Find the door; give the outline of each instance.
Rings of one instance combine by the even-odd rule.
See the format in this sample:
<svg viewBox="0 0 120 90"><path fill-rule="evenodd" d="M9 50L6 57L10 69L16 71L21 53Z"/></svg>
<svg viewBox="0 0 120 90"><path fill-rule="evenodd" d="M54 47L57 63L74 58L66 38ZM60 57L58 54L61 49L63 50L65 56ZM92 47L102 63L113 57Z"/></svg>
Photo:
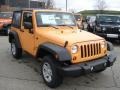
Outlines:
<svg viewBox="0 0 120 90"><path fill-rule="evenodd" d="M35 43L34 34L34 30L32 22L33 22L32 16L32 12L23 12L22 22L21 27L21 36L22 48L27 52L33 55L34 55Z"/></svg>

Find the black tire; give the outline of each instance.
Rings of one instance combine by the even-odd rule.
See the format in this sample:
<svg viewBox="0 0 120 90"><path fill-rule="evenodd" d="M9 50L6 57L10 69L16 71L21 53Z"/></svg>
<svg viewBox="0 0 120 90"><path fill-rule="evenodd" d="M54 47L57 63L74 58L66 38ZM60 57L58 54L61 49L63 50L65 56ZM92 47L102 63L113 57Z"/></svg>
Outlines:
<svg viewBox="0 0 120 90"><path fill-rule="evenodd" d="M53 63L53 58L49 56L46 56L43 58L42 64L41 64L41 74L42 74L42 77L46 85L51 88L55 88L61 85L60 84L62 84L63 79L62 76L58 73L58 71L56 70L56 68L55 68L55 64ZM47 79L45 78L45 73L46 71L45 71L45 65L47 65L50 66L50 68L52 70L46 69L49 70L48 72L49 72L49 74L50 74L50 72L49 71L51 71L52 74L51 76L51 80L49 81L49 80L47 80L49 77L47 77ZM47 73L46 75L48 75ZM50 75L49 76L50 76Z"/></svg>
<svg viewBox="0 0 120 90"><path fill-rule="evenodd" d="M11 43L11 52L14 58L18 59L22 57L22 49L17 47L15 40L13 39Z"/></svg>
<svg viewBox="0 0 120 90"><path fill-rule="evenodd" d="M106 71L105 67L104 69L102 69L94 71L96 73L100 73L104 71L105 69Z"/></svg>

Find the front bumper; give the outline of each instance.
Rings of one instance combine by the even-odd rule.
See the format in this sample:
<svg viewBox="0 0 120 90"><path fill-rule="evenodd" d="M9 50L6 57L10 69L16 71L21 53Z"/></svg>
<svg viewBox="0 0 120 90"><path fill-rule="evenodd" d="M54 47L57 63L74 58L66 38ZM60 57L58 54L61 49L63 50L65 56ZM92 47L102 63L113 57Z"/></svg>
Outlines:
<svg viewBox="0 0 120 90"><path fill-rule="evenodd" d="M109 38L120 39L120 34L118 33L117 35L116 33L117 37L116 36L114 37L115 36L108 37L106 33L95 33L95 34L105 38ZM112 34L111 33L111 35L112 35ZM113 33L113 35L114 35L114 34Z"/></svg>
<svg viewBox="0 0 120 90"><path fill-rule="evenodd" d="M58 71L59 69L60 74L62 74L64 76L78 76L89 73L99 70L104 69L108 67L112 66L116 59L116 57L112 52L111 54L102 58L95 60L91 61L78 64L71 65L64 67L57 67Z"/></svg>

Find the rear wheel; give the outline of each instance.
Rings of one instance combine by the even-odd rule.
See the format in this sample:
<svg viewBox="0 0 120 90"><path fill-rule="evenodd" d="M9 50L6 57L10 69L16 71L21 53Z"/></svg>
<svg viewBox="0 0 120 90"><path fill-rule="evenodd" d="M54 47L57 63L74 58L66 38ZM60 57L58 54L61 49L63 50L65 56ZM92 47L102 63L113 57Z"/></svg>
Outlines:
<svg viewBox="0 0 120 90"><path fill-rule="evenodd" d="M58 87L61 83L62 83L63 79L61 75L59 75L58 71L57 71L53 62L53 58L52 58L49 56L45 56L43 59L41 67L42 75L43 79L47 86L51 87L52 88Z"/></svg>
<svg viewBox="0 0 120 90"><path fill-rule="evenodd" d="M14 58L19 59L22 55L22 49L17 47L15 40L13 39L11 43L11 52Z"/></svg>

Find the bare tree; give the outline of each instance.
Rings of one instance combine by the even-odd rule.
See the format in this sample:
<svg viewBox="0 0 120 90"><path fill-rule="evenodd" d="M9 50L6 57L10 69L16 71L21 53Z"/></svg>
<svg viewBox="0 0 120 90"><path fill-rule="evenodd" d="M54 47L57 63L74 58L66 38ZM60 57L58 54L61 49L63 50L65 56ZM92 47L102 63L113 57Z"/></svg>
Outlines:
<svg viewBox="0 0 120 90"><path fill-rule="evenodd" d="M98 8L96 9L102 11L105 10L107 8L107 4L106 4L105 0L94 0L96 1L95 8L95 9Z"/></svg>
<svg viewBox="0 0 120 90"><path fill-rule="evenodd" d="M53 9L55 5L54 4L54 0L45 0L45 8L49 9Z"/></svg>

